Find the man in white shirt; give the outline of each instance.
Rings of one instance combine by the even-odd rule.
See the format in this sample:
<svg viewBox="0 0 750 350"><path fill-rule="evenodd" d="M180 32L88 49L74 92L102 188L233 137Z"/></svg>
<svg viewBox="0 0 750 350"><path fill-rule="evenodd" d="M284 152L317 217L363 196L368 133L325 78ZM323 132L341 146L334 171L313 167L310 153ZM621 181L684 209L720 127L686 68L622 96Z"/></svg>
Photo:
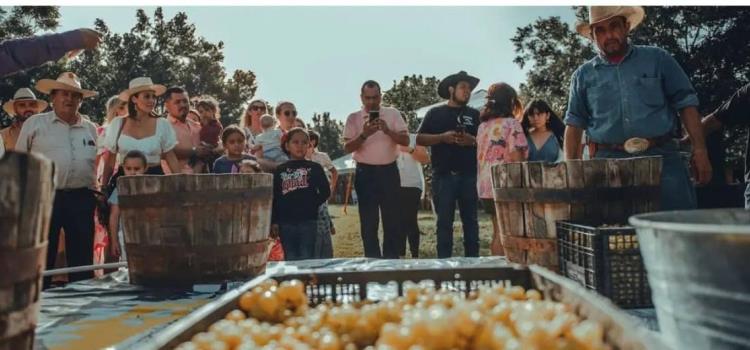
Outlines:
<svg viewBox="0 0 750 350"><path fill-rule="evenodd" d="M96 125L78 111L84 98L96 96L96 92L83 89L76 75L70 72L64 72L56 80L42 79L35 85L38 91L50 95L53 111L32 116L24 123L17 140L16 150L27 152L38 152L52 160L55 166L55 182L56 190L49 230L48 242L47 269L54 268L61 227L66 232L65 247L68 266L83 266L93 264L94 221L95 201L93 190L96 185L95 160L97 152L97 141ZM69 274L69 281L74 281L93 278L93 271ZM44 278L44 288L49 287L50 278Z"/></svg>

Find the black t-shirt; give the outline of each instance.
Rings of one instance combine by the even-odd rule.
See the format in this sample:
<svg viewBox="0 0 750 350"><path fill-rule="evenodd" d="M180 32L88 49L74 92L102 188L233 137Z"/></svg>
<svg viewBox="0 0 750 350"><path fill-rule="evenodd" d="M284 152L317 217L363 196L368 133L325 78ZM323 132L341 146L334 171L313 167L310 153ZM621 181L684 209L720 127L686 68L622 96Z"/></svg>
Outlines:
<svg viewBox="0 0 750 350"><path fill-rule="evenodd" d="M321 164L306 160L291 160L278 166L274 173L274 190L272 216L272 223L295 223L312 220L317 220L318 214L318 207L326 201L330 195L330 186Z"/></svg>
<svg viewBox="0 0 750 350"><path fill-rule="evenodd" d="M723 124L730 126L740 125L745 126L750 126L750 84L747 84L738 90L713 113L716 118ZM748 138L745 153L745 181L750 183L750 154L747 153L750 149L750 138Z"/></svg>
<svg viewBox="0 0 750 350"><path fill-rule="evenodd" d="M460 124L465 128L466 132L476 137L479 124L479 111L468 106L462 107L451 107L446 104L435 107L429 110L418 130L418 134L438 134L452 130L457 130ZM433 173L442 174L450 172L457 172L472 175L477 173L477 150L476 146L471 147L440 143L435 145L431 146L431 154Z"/></svg>

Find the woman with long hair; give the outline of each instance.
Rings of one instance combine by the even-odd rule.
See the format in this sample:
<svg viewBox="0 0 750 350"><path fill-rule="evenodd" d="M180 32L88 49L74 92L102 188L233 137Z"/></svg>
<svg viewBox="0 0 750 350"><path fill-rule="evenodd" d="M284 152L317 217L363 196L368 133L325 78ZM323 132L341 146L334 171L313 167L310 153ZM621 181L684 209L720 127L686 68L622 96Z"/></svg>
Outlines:
<svg viewBox="0 0 750 350"><path fill-rule="evenodd" d="M490 249L493 255L503 255L504 251L499 231L499 227L493 199L493 190L491 178L491 169L493 165L526 160L528 153L527 141L520 122L515 118L522 113L522 105L515 90L510 85L501 82L491 85L488 90L486 103L480 115L481 122L477 133L478 191L479 197L486 212L492 216L493 230L493 237Z"/></svg>
<svg viewBox="0 0 750 350"><path fill-rule="evenodd" d="M164 174L161 163L163 158L172 174L180 173L181 169L173 149L177 144L176 133L167 119L159 117L154 111L156 103L156 98L164 93L167 89L163 85L153 84L150 78L146 77L132 79L128 88L119 95L120 100L127 101L128 111L127 116L114 118L107 129L104 144L106 150L102 184L108 184L108 188L113 187L110 179L116 163L124 157L130 151L137 150L143 153L147 159L147 165L146 174L159 175ZM115 178L123 173L121 166L116 173Z"/></svg>
<svg viewBox="0 0 750 350"><path fill-rule="evenodd" d="M255 99L250 102L247 107L243 116L242 116L240 125L244 130L247 135L254 136L262 132L263 132L259 121L261 116L269 113L268 108L265 101L261 99Z"/></svg>
<svg viewBox="0 0 750 350"><path fill-rule="evenodd" d="M295 126L296 121L298 113L295 106L292 102L288 101L282 101L277 104L275 110L276 116L279 121L279 126L282 131L286 132Z"/></svg>
<svg viewBox="0 0 750 350"><path fill-rule="evenodd" d="M545 101L537 99L529 103L526 107L524 111L521 123L525 134L528 140L529 152L528 161L536 161L555 162L561 158L562 152L563 139L565 127L562 121Z"/></svg>

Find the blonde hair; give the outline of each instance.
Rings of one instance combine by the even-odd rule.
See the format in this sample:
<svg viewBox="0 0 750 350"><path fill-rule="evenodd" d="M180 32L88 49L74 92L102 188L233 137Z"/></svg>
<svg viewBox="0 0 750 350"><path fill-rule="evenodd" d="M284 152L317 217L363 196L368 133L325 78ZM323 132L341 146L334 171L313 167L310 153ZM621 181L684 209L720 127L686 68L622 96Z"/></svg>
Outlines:
<svg viewBox="0 0 750 350"><path fill-rule="evenodd" d="M125 101L120 100L118 96L114 95L109 98L106 103L106 114L104 123L107 124L115 117L115 115L118 105L122 103L125 103Z"/></svg>

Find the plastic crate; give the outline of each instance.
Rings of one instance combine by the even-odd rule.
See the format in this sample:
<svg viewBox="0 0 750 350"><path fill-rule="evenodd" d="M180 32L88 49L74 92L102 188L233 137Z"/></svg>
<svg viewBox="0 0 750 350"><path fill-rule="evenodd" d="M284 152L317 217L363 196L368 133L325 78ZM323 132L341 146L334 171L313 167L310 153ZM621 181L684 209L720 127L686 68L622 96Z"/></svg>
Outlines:
<svg viewBox="0 0 750 350"><path fill-rule="evenodd" d="M510 284L534 288L542 292L545 299L557 301L570 305L579 317L603 324L605 340L613 349L632 350L664 349L661 340L614 306L609 300L594 294L574 282L538 266L528 267L512 264L506 266L433 269L368 270L362 271L307 270L292 273L268 274L259 277L234 290L229 291L214 301L201 307L189 315L172 324L153 338L143 350L170 349L191 338L194 334L206 330L212 324L221 319L229 312L237 308L240 296L269 278L279 281L297 279L303 281L309 298L312 304L329 301L335 301L349 303L391 297L402 293L404 281L432 281L437 286L469 293L480 285ZM128 347L117 345L115 349L123 349Z"/></svg>
<svg viewBox="0 0 750 350"><path fill-rule="evenodd" d="M565 221L557 221L557 228L558 247L560 270L563 275L580 283L584 286L609 298L614 303L623 308L652 308L651 292L648 282L646 272L640 252L636 231L632 226L604 226L576 223Z"/></svg>

